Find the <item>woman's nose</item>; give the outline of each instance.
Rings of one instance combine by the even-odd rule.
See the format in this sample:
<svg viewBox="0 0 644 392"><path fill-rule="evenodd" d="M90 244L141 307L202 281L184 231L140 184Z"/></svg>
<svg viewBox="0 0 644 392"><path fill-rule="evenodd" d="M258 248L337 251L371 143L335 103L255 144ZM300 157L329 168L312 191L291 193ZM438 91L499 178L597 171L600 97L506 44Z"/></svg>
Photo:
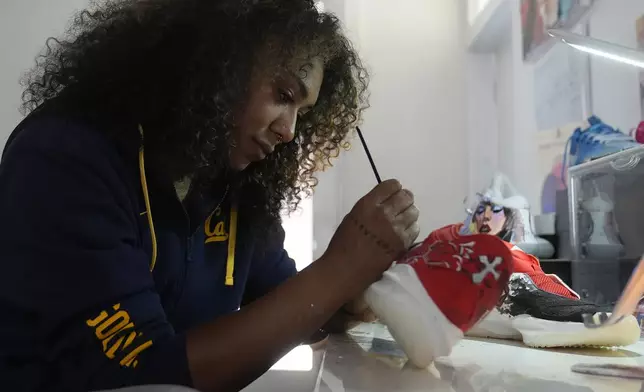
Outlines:
<svg viewBox="0 0 644 392"><path fill-rule="evenodd" d="M282 143L289 143L294 139L295 135L295 130L297 119L297 114L289 115L285 114L281 120L275 125L273 130L280 138Z"/></svg>

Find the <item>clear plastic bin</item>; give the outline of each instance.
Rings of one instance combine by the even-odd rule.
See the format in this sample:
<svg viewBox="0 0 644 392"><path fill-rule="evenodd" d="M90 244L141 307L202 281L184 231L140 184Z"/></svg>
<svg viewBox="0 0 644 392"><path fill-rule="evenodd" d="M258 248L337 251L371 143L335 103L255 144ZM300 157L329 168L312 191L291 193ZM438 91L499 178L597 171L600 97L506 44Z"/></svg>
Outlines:
<svg viewBox="0 0 644 392"><path fill-rule="evenodd" d="M568 208L571 269L575 289L589 299L599 302L611 302L616 300L624 286L635 264L644 252L644 146L617 153L570 168L568 172Z"/></svg>
<svg viewBox="0 0 644 392"><path fill-rule="evenodd" d="M570 168L568 172L568 191L571 247L574 261L589 259L596 260L614 260L624 258L639 258L644 252L644 146L631 149Z"/></svg>

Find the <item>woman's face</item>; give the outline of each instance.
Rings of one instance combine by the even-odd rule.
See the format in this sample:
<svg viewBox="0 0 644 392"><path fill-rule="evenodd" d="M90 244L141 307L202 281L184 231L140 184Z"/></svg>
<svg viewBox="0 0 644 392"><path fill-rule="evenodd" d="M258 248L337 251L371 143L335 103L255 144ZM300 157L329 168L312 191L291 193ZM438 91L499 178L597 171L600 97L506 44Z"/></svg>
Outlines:
<svg viewBox="0 0 644 392"><path fill-rule="evenodd" d="M317 58L306 62L299 62L295 61L293 65L277 73L261 73L257 72L251 80L247 105L239 117L233 135L232 145L230 151L230 163L232 168L239 171L243 170L250 164L261 160L273 152L277 145L290 142L294 139L296 122L299 116L303 115L314 106L318 98L323 79L323 62Z"/></svg>
<svg viewBox="0 0 644 392"><path fill-rule="evenodd" d="M482 203L478 205L474 215L477 232L483 234L498 235L504 228L507 219L503 207L489 203Z"/></svg>

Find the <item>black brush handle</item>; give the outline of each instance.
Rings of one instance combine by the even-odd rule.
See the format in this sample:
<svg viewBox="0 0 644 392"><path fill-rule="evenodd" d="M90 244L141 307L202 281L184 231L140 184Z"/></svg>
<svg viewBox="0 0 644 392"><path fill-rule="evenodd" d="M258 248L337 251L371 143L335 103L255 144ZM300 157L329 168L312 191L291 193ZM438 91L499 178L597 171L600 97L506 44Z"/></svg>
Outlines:
<svg viewBox="0 0 644 392"><path fill-rule="evenodd" d="M382 181L374 162L371 154L367 146L366 142L362 133L359 127L355 127L357 131L365 152L367 156L375 176L378 184L380 184Z"/></svg>

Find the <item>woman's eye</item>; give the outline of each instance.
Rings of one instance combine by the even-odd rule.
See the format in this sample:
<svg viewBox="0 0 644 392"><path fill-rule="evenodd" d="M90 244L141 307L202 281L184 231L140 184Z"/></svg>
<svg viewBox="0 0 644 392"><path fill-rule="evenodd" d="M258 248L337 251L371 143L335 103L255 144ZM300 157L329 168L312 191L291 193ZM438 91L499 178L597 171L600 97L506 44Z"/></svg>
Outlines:
<svg viewBox="0 0 644 392"><path fill-rule="evenodd" d="M281 90L279 92L279 100L284 103L289 103L293 102L293 98L291 94L290 95L287 91Z"/></svg>

